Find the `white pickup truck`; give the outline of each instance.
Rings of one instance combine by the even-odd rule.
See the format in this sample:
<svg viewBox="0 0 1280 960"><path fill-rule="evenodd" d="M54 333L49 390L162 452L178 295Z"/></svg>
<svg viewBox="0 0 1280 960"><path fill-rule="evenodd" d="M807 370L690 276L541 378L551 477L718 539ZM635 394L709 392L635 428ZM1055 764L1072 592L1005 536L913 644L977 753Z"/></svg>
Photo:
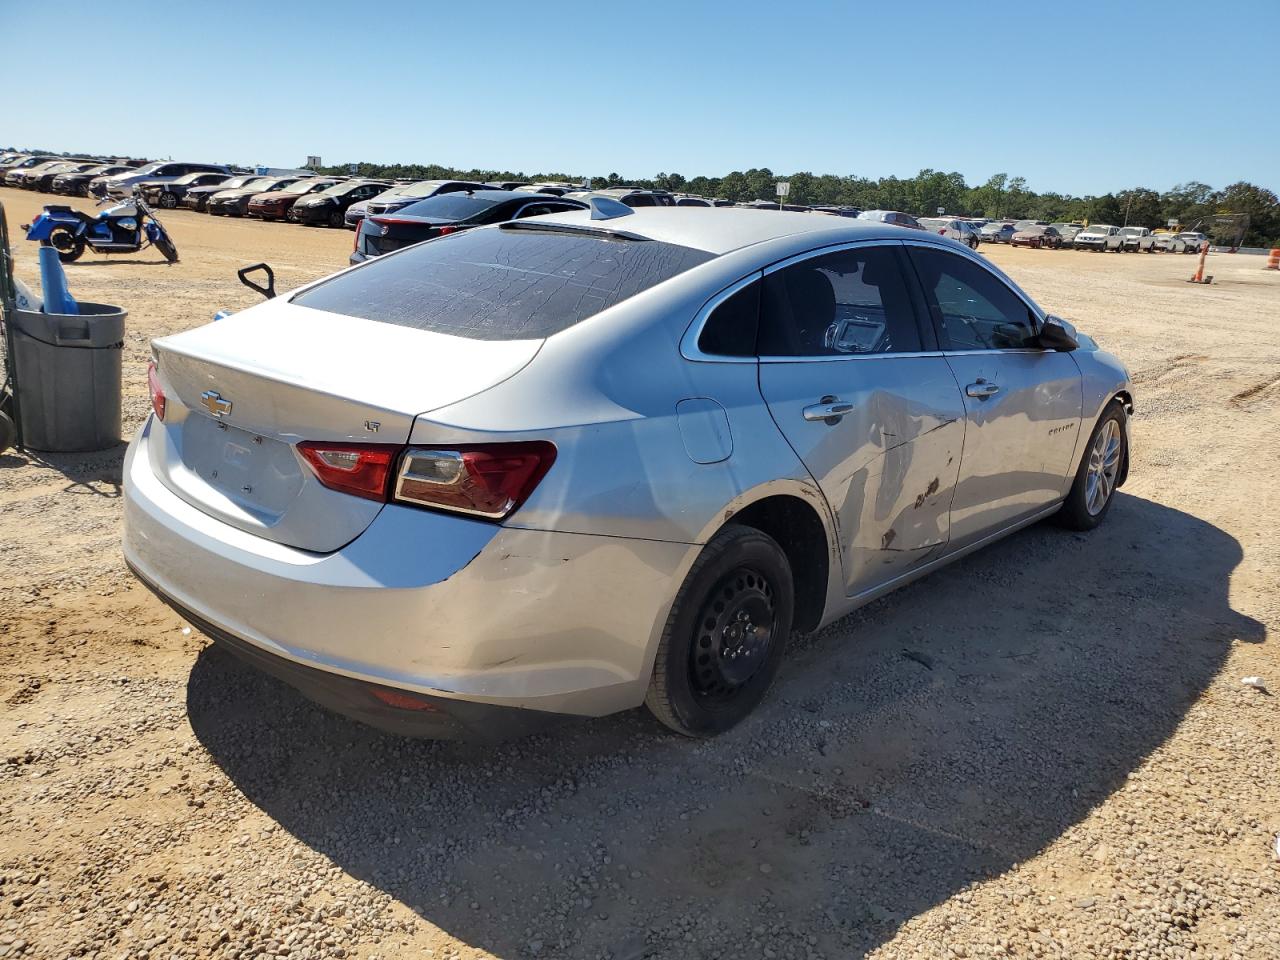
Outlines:
<svg viewBox="0 0 1280 960"><path fill-rule="evenodd" d="M1107 249L1115 249L1119 242L1115 238L1119 236L1120 228L1112 225L1100 224L1094 224L1086 227L1075 235L1073 246L1077 249L1089 249L1101 252Z"/></svg>
<svg viewBox="0 0 1280 960"><path fill-rule="evenodd" d="M1152 252L1154 241L1151 230L1145 227L1127 226L1121 228L1119 232L1121 243L1119 250L1123 252Z"/></svg>

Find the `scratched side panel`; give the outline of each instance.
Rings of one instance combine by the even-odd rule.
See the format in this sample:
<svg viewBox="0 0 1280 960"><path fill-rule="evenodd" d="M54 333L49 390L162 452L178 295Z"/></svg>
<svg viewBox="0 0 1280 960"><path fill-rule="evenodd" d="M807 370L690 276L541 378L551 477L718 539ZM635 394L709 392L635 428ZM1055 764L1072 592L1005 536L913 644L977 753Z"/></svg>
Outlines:
<svg viewBox="0 0 1280 960"><path fill-rule="evenodd" d="M877 357L802 363L761 363L761 389L777 424L826 495L837 521L847 595L869 589L936 557L947 542L951 501L956 485L964 439L964 409L956 381L943 357ZM803 407L819 402L826 395L853 403L853 411L835 424L804 420Z"/></svg>

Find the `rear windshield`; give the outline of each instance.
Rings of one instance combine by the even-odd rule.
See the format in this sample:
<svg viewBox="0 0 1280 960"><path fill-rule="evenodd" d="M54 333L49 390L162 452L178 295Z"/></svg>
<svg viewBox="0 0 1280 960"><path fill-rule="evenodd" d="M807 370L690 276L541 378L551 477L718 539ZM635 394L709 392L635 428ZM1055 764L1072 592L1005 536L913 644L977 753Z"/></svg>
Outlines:
<svg viewBox="0 0 1280 960"><path fill-rule="evenodd" d="M630 297L713 258L708 252L650 240L614 240L566 232L482 228L419 244L338 275L294 297L293 303L325 311L477 340L541 339L556 334Z"/></svg>
<svg viewBox="0 0 1280 960"><path fill-rule="evenodd" d="M400 209L397 214L407 216L416 216L449 220L462 220L472 217L500 202L499 200L482 198L468 195L464 193L446 193L420 200Z"/></svg>

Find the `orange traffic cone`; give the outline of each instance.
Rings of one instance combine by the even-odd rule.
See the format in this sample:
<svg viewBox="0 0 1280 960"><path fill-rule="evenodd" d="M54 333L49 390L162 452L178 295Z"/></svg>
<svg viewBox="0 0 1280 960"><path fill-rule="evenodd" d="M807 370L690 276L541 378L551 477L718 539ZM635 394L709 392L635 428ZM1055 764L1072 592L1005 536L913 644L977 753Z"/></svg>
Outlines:
<svg viewBox="0 0 1280 960"><path fill-rule="evenodd" d="M1204 276L1204 268L1210 243L1206 240L1201 242L1200 249L1200 256L1197 270L1194 275L1188 282L1200 284L1212 282L1212 276L1206 279Z"/></svg>
<svg viewBox="0 0 1280 960"><path fill-rule="evenodd" d="M1280 248L1273 248L1270 252L1266 269L1273 270L1280 270Z"/></svg>

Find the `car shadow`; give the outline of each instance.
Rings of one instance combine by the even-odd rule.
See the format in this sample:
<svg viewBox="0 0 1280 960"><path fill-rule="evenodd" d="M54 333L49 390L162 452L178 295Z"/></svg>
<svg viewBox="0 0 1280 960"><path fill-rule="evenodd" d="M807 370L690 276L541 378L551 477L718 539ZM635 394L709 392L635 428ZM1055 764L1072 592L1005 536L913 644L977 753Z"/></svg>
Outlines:
<svg viewBox="0 0 1280 960"><path fill-rule="evenodd" d="M152 259L148 260L134 259L127 259L128 255L121 255L111 259L109 255L101 255L104 259L88 260L83 259L64 265L69 268L102 267L122 265L170 265L166 259Z"/></svg>
<svg viewBox="0 0 1280 960"><path fill-rule="evenodd" d="M1120 495L1105 525L1087 536L1036 525L795 643L778 684L754 717L714 742L694 742L666 734L641 711L595 720L497 748L403 740L331 715L212 646L201 653L189 676L188 711L196 736L239 790L293 836L465 943L503 957L703 957L695 942L711 942L727 957L756 940L783 955L855 956L884 942L909 918L1037 854L1108 796L1168 736L1218 672L1233 642L1263 642L1265 628L1230 607L1228 586L1243 551L1231 535L1193 516L1137 497Z"/></svg>

